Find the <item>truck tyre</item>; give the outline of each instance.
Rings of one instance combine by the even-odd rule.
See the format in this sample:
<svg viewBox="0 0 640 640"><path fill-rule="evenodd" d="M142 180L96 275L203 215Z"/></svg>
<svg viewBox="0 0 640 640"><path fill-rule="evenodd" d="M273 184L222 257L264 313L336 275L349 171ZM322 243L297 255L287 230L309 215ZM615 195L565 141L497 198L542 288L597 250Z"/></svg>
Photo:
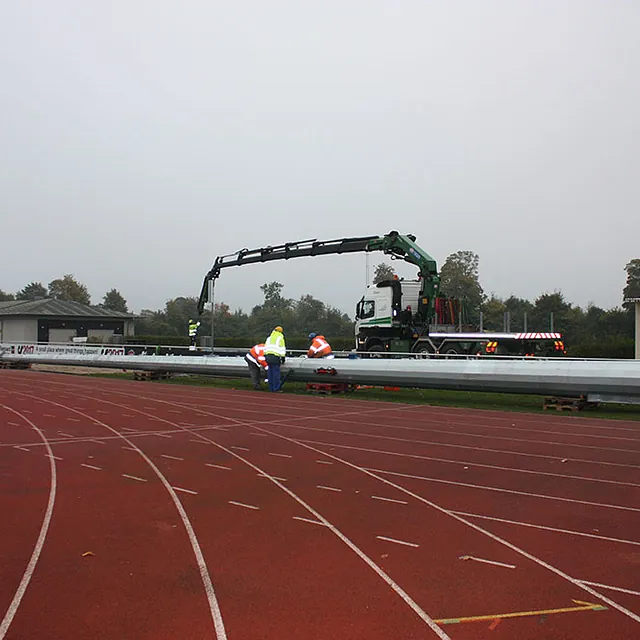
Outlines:
<svg viewBox="0 0 640 640"><path fill-rule="evenodd" d="M369 356L369 357L374 358L380 358L382 353L385 351L383 345L379 344L374 344L368 348Z"/></svg>
<svg viewBox="0 0 640 640"><path fill-rule="evenodd" d="M445 357L447 357L450 359L459 359L455 357L459 355L459 352L455 347L450 347L445 350Z"/></svg>

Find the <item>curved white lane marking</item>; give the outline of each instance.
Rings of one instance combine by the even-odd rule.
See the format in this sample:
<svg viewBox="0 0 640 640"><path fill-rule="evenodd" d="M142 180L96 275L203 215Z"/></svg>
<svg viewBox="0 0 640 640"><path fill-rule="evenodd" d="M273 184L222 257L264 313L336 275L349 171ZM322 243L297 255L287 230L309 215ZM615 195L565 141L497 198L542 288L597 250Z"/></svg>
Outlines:
<svg viewBox="0 0 640 640"><path fill-rule="evenodd" d="M197 537L184 508L174 489L149 457L130 440L126 436L107 424L77 409L47 399L45 402L73 412L109 430L127 442L145 461L154 472L166 489L175 505L189 538L196 560L207 597L213 621L217 640L227 640L226 630L223 623L222 616L205 560L200 547ZM36 397L22 392L15 393L31 398Z"/></svg>
<svg viewBox="0 0 640 640"><path fill-rule="evenodd" d="M329 529L379 576L415 613L441 640L451 640L449 635L445 633L437 623L415 602L411 596L368 556L328 520L315 510L301 498L277 479L232 450L208 438L200 433L192 431L169 420L158 418L158 420L179 428L213 445L231 455L268 479L291 497ZM117 403L99 398L91 397L93 400L120 407L124 406ZM132 407L126 408L146 416L150 415L143 410L139 410ZM171 404L166 401L156 400L164 404ZM241 425L241 421L231 419ZM94 418L94 422L100 422Z"/></svg>
<svg viewBox="0 0 640 640"><path fill-rule="evenodd" d="M0 640L4 638L16 613L33 574L44 544L51 521L54 506L57 487L57 479L55 461L52 450L44 434L34 423L21 413L5 405L1 406L19 416L37 432L47 448L50 467L50 488L48 501L39 535L30 559L17 590L0 625Z"/></svg>

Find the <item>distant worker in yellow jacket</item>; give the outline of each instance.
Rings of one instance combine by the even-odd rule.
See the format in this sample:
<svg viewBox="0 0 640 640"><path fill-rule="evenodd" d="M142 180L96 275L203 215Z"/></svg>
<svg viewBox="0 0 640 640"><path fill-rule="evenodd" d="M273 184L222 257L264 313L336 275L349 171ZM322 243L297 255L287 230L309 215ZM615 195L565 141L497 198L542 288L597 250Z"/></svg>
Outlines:
<svg viewBox="0 0 640 640"><path fill-rule="evenodd" d="M283 329L281 326L276 326L265 342L264 353L268 367L267 372L267 379L270 392L277 392L281 391L281 383L280 366L285 362L286 348Z"/></svg>
<svg viewBox="0 0 640 640"><path fill-rule="evenodd" d="M196 350L197 333L199 328L201 324L199 321L194 321L193 319L189 319L188 328L188 332L190 340L190 350Z"/></svg>

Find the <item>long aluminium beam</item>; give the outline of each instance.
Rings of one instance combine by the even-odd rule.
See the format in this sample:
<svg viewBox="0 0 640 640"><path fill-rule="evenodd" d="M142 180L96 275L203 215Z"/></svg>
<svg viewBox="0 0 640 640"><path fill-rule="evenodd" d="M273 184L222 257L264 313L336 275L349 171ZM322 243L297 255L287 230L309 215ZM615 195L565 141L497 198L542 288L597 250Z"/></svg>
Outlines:
<svg viewBox="0 0 640 640"><path fill-rule="evenodd" d="M323 359L289 358L281 369L287 380L306 382L327 382L424 388L579 397L592 395L602 401L621 401L640 403L640 362L632 360L598 361L561 359L533 360L471 359L457 360L419 359ZM184 373L231 377L249 377L249 372L243 357L235 356L157 356L54 354L22 354L3 352L0 357L4 362L15 362Z"/></svg>

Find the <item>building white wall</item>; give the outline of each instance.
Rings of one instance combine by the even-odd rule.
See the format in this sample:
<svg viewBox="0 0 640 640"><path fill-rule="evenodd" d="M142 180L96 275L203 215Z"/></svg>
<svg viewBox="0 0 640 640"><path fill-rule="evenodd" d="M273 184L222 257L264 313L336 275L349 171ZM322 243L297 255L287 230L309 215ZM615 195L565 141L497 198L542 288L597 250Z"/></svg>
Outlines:
<svg viewBox="0 0 640 640"><path fill-rule="evenodd" d="M37 342L37 318L15 317L6 317L0 320L0 342L8 343L11 342Z"/></svg>
<svg viewBox="0 0 640 640"><path fill-rule="evenodd" d="M76 329L62 328L50 328L49 331L49 342L54 343L64 343L69 342L78 335Z"/></svg>
<svg viewBox="0 0 640 640"><path fill-rule="evenodd" d="M131 320L125 320L124 323L124 335L127 336L133 336L135 332L134 323L134 319L129 319Z"/></svg>
<svg viewBox="0 0 640 640"><path fill-rule="evenodd" d="M101 329L88 329L88 338L92 340L97 339L102 343L108 343L111 337L114 333L113 330Z"/></svg>

